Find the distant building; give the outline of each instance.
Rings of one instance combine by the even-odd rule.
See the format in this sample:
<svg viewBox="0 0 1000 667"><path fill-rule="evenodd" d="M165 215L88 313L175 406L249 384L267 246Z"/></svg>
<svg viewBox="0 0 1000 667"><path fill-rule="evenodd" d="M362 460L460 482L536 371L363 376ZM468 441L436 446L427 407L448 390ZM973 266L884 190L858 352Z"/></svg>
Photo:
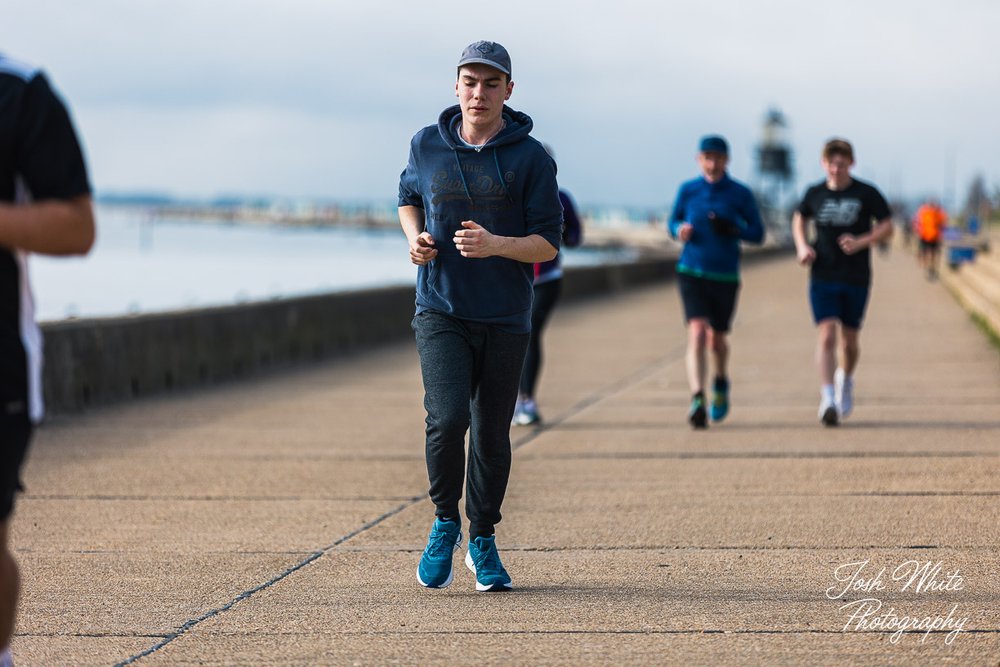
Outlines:
<svg viewBox="0 0 1000 667"><path fill-rule="evenodd" d="M764 223L770 234L781 242L787 242L790 238L790 215L795 195L795 182L793 158L793 152L787 137L787 120L783 113L774 107L765 114L761 141L757 148L757 165L755 179L755 190Z"/></svg>

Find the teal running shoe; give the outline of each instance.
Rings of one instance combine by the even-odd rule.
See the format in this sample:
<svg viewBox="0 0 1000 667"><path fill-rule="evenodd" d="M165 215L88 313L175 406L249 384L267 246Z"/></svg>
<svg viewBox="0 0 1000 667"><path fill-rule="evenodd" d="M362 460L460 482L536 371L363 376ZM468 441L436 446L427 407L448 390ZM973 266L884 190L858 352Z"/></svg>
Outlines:
<svg viewBox="0 0 1000 667"><path fill-rule="evenodd" d="M453 553L459 549L462 538L459 522L455 521L436 519L430 532L427 545L421 557L417 571L417 580L422 586L430 588L445 588L453 581Z"/></svg>
<svg viewBox="0 0 1000 667"><path fill-rule="evenodd" d="M486 591L490 592L507 591L512 589L512 581L501 561L495 545L495 536L488 537L478 537L469 541L468 550L465 560L466 565L476 576L476 591Z"/></svg>
<svg viewBox="0 0 1000 667"><path fill-rule="evenodd" d="M717 422L721 421L727 416L729 409L729 382L727 378L717 377L713 385L711 402L709 411L712 421Z"/></svg>
<svg viewBox="0 0 1000 667"><path fill-rule="evenodd" d="M707 428L707 415L704 398L701 392L693 396L688 415L688 420L693 429L703 429Z"/></svg>

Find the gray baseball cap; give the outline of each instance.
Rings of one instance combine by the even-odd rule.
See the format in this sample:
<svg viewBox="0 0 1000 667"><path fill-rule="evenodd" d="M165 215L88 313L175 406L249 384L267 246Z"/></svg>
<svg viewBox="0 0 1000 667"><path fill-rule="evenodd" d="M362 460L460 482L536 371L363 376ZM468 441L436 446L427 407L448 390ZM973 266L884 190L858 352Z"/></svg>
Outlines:
<svg viewBox="0 0 1000 667"><path fill-rule="evenodd" d="M501 71L509 76L511 75L511 61L507 50L501 45L495 42L487 41L477 41L464 49L458 63L458 67L468 64L477 63L485 64Z"/></svg>

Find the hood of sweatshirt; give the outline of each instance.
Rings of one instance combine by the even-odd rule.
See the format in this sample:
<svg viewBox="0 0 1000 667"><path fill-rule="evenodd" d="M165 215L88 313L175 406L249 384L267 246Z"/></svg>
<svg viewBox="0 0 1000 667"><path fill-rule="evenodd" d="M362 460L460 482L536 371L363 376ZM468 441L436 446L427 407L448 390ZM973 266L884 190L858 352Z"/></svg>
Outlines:
<svg viewBox="0 0 1000 667"><path fill-rule="evenodd" d="M497 255L483 258L463 257L453 240L463 221L472 220L496 236L521 237L537 234L558 249L562 224L562 206L559 199L555 164L538 141L529 136L533 124L526 114L503 107L504 129L477 151L460 140L458 132L462 112L457 104L441 113L437 123L421 129L411 141L409 162L400 177L399 206L416 206L424 210L425 230L433 236L438 253L434 260L417 268L417 313L429 310L460 319L488 324L511 333L529 333L532 297L532 265Z"/></svg>
<svg viewBox="0 0 1000 667"><path fill-rule="evenodd" d="M502 116L507 126L488 142L485 147L497 147L514 143L528 137L533 127L533 122L527 114L512 109L504 104L502 112ZM457 134L458 128L457 121L461 116L461 109L459 105L453 105L442 112L439 117L437 126L442 139L452 150L469 152L475 150L461 141Z"/></svg>

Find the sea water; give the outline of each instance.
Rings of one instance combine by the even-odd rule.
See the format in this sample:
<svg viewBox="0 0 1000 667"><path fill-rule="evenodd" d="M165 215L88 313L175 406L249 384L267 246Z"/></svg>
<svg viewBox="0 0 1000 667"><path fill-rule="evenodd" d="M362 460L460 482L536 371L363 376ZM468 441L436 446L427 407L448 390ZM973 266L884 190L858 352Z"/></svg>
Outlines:
<svg viewBox="0 0 1000 667"><path fill-rule="evenodd" d="M60 258L32 255L28 261L38 320L49 321L77 317L98 317L188 309L383 286L413 285L417 268L409 262L406 238L398 228L364 229L334 227L304 227L228 222L222 218L194 220L154 217L137 208L98 207L98 237L91 254L82 258ZM628 261L635 255L627 250L570 249L563 254L567 266Z"/></svg>

